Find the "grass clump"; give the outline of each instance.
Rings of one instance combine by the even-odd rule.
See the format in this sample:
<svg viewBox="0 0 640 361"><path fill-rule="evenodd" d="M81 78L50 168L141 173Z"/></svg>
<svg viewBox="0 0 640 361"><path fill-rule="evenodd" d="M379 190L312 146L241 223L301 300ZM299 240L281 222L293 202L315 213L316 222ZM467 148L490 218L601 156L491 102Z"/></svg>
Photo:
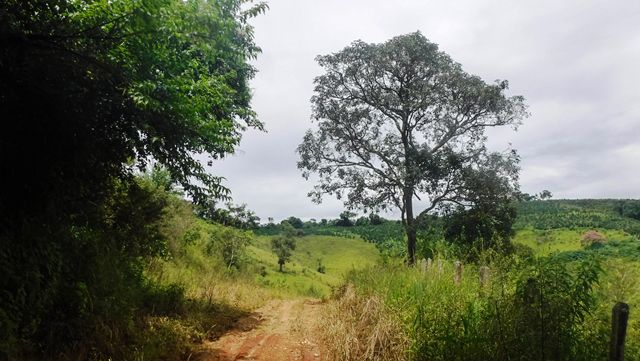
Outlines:
<svg viewBox="0 0 640 361"><path fill-rule="evenodd" d="M379 296L371 294L367 295L358 294L351 283L341 288L334 301L327 304L320 326L328 353L335 360L406 360L409 341L403 330L403 326L401 322Z"/></svg>
<svg viewBox="0 0 640 361"><path fill-rule="evenodd" d="M344 281L344 276L352 270L371 266L381 259L375 246L358 238L344 238L332 236L304 235L296 238L296 248L283 272L279 272L278 257L271 251L271 242L272 236L256 236L251 245L247 247L247 252L253 261L256 270L255 282L279 294L293 296L305 296L317 298L324 298L329 296L334 288L339 287Z"/></svg>

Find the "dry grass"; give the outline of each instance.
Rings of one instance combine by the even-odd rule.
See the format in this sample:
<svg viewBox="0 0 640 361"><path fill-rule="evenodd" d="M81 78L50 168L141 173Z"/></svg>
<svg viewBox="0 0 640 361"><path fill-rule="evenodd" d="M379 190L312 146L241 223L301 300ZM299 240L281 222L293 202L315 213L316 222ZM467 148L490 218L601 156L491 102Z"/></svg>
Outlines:
<svg viewBox="0 0 640 361"><path fill-rule="evenodd" d="M187 297L210 303L221 303L231 305L242 310L249 311L261 307L269 300L282 297L276 291L256 286L251 279L240 277L226 279L222 276L217 276L203 277L203 281L198 282L197 287L191 284L187 291Z"/></svg>
<svg viewBox="0 0 640 361"><path fill-rule="evenodd" d="M388 360L392 361L408 359L409 340L404 331L401 322L378 296L359 296L352 285L348 285L343 288L342 294L336 299L328 302L320 324L321 333L329 355L335 360Z"/></svg>

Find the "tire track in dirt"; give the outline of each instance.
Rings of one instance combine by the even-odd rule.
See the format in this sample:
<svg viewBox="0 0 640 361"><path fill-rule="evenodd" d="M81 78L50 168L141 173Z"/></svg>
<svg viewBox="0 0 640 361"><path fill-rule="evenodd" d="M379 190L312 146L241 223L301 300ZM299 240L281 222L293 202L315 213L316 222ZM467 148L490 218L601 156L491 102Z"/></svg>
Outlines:
<svg viewBox="0 0 640 361"><path fill-rule="evenodd" d="M318 361L324 359L319 341L319 335L317 327L322 305L319 300L301 299L291 300L273 300L250 315L239 320L232 330L215 341L204 343L201 350L189 357L189 361L224 361L247 360L306 361Z"/></svg>

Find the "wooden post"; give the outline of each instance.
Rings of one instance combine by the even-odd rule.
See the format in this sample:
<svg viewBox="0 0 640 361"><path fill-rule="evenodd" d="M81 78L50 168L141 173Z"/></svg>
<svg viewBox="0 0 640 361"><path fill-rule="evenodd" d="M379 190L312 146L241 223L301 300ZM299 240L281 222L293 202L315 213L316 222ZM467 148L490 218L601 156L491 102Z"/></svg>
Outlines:
<svg viewBox="0 0 640 361"><path fill-rule="evenodd" d="M624 361L624 345L629 314L629 306L625 303L619 302L613 307L612 314L612 328L610 348L610 361Z"/></svg>
<svg viewBox="0 0 640 361"><path fill-rule="evenodd" d="M456 285L459 285L461 282L463 268L462 270L462 263L459 261L455 261L454 266L455 271L454 276L454 281Z"/></svg>
<svg viewBox="0 0 640 361"><path fill-rule="evenodd" d="M443 271L443 263L442 259L438 259L437 266L438 270L438 274L441 275L442 275Z"/></svg>
<svg viewBox="0 0 640 361"><path fill-rule="evenodd" d="M427 261L423 258L421 259L420 259L418 263L419 263L420 270L423 275L426 274L427 268Z"/></svg>
<svg viewBox="0 0 640 361"><path fill-rule="evenodd" d="M432 267L432 260L431 258L427 258L427 269L431 269Z"/></svg>
<svg viewBox="0 0 640 361"><path fill-rule="evenodd" d="M481 266L479 269L480 286L483 288L485 287L488 282L490 274L490 270L488 266Z"/></svg>

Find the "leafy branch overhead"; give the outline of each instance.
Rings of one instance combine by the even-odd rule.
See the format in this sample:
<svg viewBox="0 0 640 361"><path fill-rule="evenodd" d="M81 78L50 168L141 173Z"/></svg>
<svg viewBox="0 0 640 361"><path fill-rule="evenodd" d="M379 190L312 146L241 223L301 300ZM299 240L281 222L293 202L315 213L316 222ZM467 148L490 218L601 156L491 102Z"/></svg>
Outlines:
<svg viewBox="0 0 640 361"><path fill-rule="evenodd" d="M2 6L0 41L3 45L2 108L15 119L12 125L18 133L23 122L44 130L54 126L57 141L63 145L72 143L79 154L76 165L98 168L107 167L110 174L125 174L128 170L121 165L134 160L141 169L153 158L168 168L173 178L198 201L211 196L225 196L228 192L220 183L221 179L207 173L195 156L202 153L212 160L233 152L245 127L263 128L250 106L251 93L248 82L255 74L255 68L247 62L260 52L253 39L253 28L247 23L248 19L266 10L266 3L247 5L247 0L189 1L146 0L92 1L51 1L29 2L28 7L20 1L10 1Z"/></svg>
<svg viewBox="0 0 640 361"><path fill-rule="evenodd" d="M164 239L162 218L167 207L182 209L182 214L192 215L192 210L178 205L182 200L170 200L177 184L202 206L229 195L220 178L208 173L205 164L233 152L246 128L264 128L250 106L251 92L248 84L256 71L250 62L259 52L249 19L265 11L267 5L244 0L0 0L0 173L3 177L0 208L0 359L62 359L66 349L77 359L165 358L138 354L128 344L139 337L130 333L146 306L145 295L159 285L147 285L145 263L154 257L167 257L183 243ZM239 267L247 240L239 236L220 245L226 265ZM151 164L163 170L141 181L135 179L136 172L149 169ZM129 352L114 355L113 344L120 344ZM186 243L196 233L181 233Z"/></svg>
<svg viewBox="0 0 640 361"><path fill-rule="evenodd" d="M318 175L318 183L309 195L318 203L325 194L337 196L349 207L370 210L396 208L400 210L409 240L409 261L413 262L415 247L415 223L414 198L422 201L424 212L434 211L448 202L466 207L474 204L468 184L470 177L487 171L508 180L510 187L516 189L518 156L513 151L505 154L490 153L486 148L486 129L503 126L517 127L528 112L522 96L507 96L508 81L499 81L491 85L463 71L462 67L421 34L417 32L396 37L382 44L368 44L358 40L337 53L316 57L326 73L315 79L315 94L312 99L313 117L317 123L317 130L307 132L297 150L300 155L298 166L307 180L313 172Z"/></svg>

